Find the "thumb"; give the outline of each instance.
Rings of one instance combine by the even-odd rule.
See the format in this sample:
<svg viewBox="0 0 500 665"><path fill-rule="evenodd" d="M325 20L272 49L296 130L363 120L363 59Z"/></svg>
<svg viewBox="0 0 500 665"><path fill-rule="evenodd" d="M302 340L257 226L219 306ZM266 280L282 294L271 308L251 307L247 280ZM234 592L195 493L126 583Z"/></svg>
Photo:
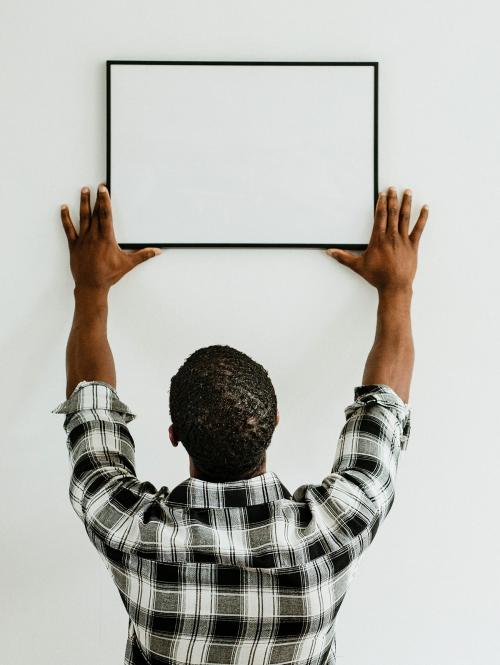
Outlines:
<svg viewBox="0 0 500 665"><path fill-rule="evenodd" d="M339 249L328 249L327 252L331 256L332 256L340 263L349 267L353 269L359 257L347 251Z"/></svg>
<svg viewBox="0 0 500 665"><path fill-rule="evenodd" d="M131 253L130 254L133 260L134 266L151 258L162 253L162 249L150 247L148 248L143 248L138 250Z"/></svg>

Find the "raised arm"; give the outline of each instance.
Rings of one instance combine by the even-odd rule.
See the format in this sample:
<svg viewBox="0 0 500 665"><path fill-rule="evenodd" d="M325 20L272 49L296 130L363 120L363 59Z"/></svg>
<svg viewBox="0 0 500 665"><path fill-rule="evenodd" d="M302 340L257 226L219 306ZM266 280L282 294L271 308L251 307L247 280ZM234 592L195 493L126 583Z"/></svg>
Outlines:
<svg viewBox="0 0 500 665"><path fill-rule="evenodd" d="M392 186L387 193L381 192L378 197L372 233L367 250L359 255L337 249L330 249L326 251L341 263L349 267L374 286L378 290L379 300L375 341L367 359L363 377L363 385L384 384L392 388L404 402L408 402L414 359L414 350L411 327L411 315L412 285L416 271L419 240L428 216L428 205L423 206L413 230L409 233L411 206L411 190L405 190L400 211L396 190Z"/></svg>
<svg viewBox="0 0 500 665"><path fill-rule="evenodd" d="M116 378L114 361L107 337L108 294L112 285L135 266L162 251L156 248L146 248L127 253L120 248L116 241L114 233L110 198L106 186L100 185L92 213L89 188L85 187L81 190L79 234L75 230L67 205L61 205L61 218L68 242L70 254L70 265L74 280L75 311L66 351L66 368L67 378L66 397L69 397L79 382L96 380L105 382L116 388Z"/></svg>
<svg viewBox="0 0 500 665"><path fill-rule="evenodd" d="M367 359L362 385L355 387L354 401L345 410L346 420L340 435L331 472L319 486L301 486L294 495L295 500L304 500L314 504L317 525L325 539L335 545L349 544L359 553L370 543L392 506L395 495L395 484L400 452L407 448L410 427L409 390L413 364L413 345L410 321L410 308L413 279L416 271L418 243L427 218L428 208L423 206L413 230L409 235L411 193L406 189L400 212L395 189L390 187L388 194L381 192L377 202L373 229L367 250L359 255L333 248L326 251L340 262L348 266L377 288L379 296L378 317L375 341Z"/></svg>
<svg viewBox="0 0 500 665"><path fill-rule="evenodd" d="M154 495L157 491L151 483L140 483L135 474L135 444L127 425L136 416L117 396L114 360L107 338L108 293L112 285L135 266L162 251L151 247L128 253L120 248L114 236L110 198L106 187L102 185L99 189L93 213L91 209L89 188L81 190L79 234L75 230L66 204L61 207L61 219L68 240L71 270L75 281L75 313L66 351L67 384L65 401L57 406L52 412L66 414L64 423L71 466L70 491L71 504L96 544L102 542L117 548L133 548L136 544L132 525L137 508L146 493ZM125 529L129 537L124 538L120 529Z"/></svg>

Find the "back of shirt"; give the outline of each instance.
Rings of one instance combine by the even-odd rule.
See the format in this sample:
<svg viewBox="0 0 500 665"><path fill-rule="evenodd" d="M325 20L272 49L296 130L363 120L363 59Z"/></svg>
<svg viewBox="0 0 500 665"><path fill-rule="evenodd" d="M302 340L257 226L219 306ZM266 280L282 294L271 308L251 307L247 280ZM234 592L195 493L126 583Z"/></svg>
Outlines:
<svg viewBox="0 0 500 665"><path fill-rule="evenodd" d="M273 471L245 480L217 484L190 477L171 490L138 480L135 473L135 444L126 424L135 417L110 385L100 381L80 382L70 397L52 412L67 414L64 422L71 465L70 500L110 572L130 617L125 659L127 665L170 663L266 664L270 663L335 664L335 618L361 556L392 506L399 454L407 445L410 428L410 409L391 388L384 385L358 386L353 403L345 409L346 421L340 435L331 471L319 485L303 484L292 495Z"/></svg>

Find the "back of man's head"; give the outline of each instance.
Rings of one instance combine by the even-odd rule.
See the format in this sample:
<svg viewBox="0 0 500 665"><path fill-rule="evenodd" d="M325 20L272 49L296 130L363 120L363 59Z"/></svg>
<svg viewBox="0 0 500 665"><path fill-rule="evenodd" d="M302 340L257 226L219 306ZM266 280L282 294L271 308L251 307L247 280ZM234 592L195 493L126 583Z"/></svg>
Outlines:
<svg viewBox="0 0 500 665"><path fill-rule="evenodd" d="M276 425L277 409L277 400L274 388L266 370L247 355L229 346L214 345L199 349L190 355L171 380L169 403L173 429L176 439L181 441L203 478L215 482L222 482L250 477L262 465Z"/></svg>

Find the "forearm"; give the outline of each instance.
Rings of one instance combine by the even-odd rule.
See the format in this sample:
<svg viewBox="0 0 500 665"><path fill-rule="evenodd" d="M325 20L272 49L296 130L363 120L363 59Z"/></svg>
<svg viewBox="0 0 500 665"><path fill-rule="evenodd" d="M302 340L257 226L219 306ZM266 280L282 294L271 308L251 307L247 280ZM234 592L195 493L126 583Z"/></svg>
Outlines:
<svg viewBox="0 0 500 665"><path fill-rule="evenodd" d="M410 286L408 289L386 290L379 291L379 299L375 340L367 359L363 376L363 384L384 384L390 387L407 403L409 399L409 393L414 361L414 348L411 327L411 310L412 290Z"/></svg>
<svg viewBox="0 0 500 665"><path fill-rule="evenodd" d="M67 382L66 397L68 398L78 383L84 380L98 380L106 382L116 388L116 378L114 361L107 337L108 295L107 290L99 289L81 289L74 287L75 307L73 322L66 349L66 364Z"/></svg>

